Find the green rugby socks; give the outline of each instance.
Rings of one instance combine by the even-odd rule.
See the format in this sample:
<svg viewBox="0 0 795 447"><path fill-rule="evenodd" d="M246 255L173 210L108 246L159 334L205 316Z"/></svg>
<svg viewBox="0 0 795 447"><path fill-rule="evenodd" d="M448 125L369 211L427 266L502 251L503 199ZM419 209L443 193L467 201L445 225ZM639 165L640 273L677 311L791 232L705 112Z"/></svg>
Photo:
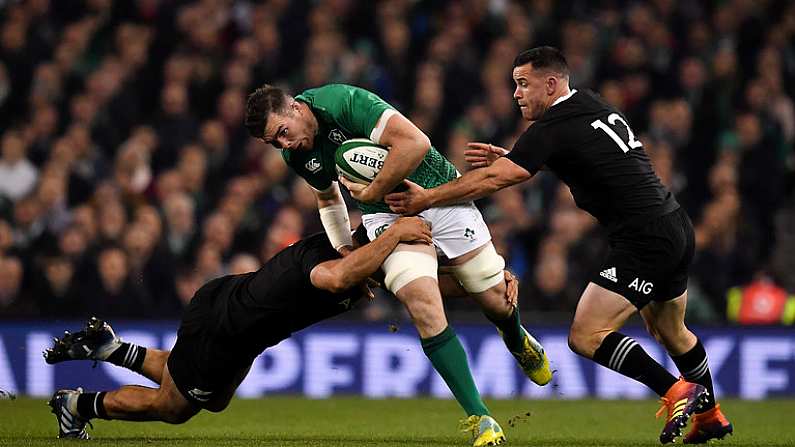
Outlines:
<svg viewBox="0 0 795 447"><path fill-rule="evenodd" d="M456 399L468 415L490 415L489 411L482 400L472 377L465 352L457 336L451 327L447 326L440 334L429 338L421 339L423 350L436 370L441 376L452 392Z"/></svg>

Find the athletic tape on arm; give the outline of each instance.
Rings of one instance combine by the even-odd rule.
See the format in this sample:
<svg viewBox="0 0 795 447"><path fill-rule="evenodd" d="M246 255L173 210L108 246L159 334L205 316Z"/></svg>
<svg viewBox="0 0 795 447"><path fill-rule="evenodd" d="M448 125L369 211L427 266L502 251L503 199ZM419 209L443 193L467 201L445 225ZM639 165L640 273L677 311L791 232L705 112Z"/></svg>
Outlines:
<svg viewBox="0 0 795 447"><path fill-rule="evenodd" d="M421 277L428 277L437 278L437 264L436 260L433 256L423 253L408 251L396 251L389 255L382 265L385 275L384 285L392 292L396 293L403 287L412 281Z"/></svg>
<svg viewBox="0 0 795 447"><path fill-rule="evenodd" d="M493 244L489 243L484 249L473 258L462 264L450 268L468 293L479 293L487 290L505 280L503 270L505 266L505 261L496 251Z"/></svg>
<svg viewBox="0 0 795 447"><path fill-rule="evenodd" d="M380 144L380 139L387 125L387 123L392 116L398 114L397 110L391 109L386 109L381 115L376 125L372 130L370 136L370 140L377 144Z"/></svg>
<svg viewBox="0 0 795 447"><path fill-rule="evenodd" d="M337 204L328 206L319 209L320 219L327 235L333 247L338 250L341 246L353 246L351 234L350 222L347 208L345 204Z"/></svg>

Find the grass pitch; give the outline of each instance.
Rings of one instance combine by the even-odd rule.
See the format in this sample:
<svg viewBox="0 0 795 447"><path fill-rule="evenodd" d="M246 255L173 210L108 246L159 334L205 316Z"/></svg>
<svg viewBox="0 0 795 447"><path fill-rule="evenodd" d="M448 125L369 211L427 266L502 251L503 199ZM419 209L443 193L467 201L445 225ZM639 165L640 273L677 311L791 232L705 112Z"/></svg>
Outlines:
<svg viewBox="0 0 795 447"><path fill-rule="evenodd" d="M0 446L76 446L85 442L87 446L315 446L346 447L469 446L468 438L457 431L457 421L463 415L453 401L425 399L399 400L367 400L356 398L336 398L325 400L310 400L294 397L274 397L258 400L235 400L225 412L218 414L202 412L186 424L173 426L162 423L131 423L97 420L89 431L93 438L89 441L56 441L57 424L44 399L19 399L15 401L0 401ZM657 403L650 401L545 401L512 400L487 402L493 414L503 426L510 446L657 446L661 421L654 418ZM735 425L735 435L717 444L723 446L795 446L795 400L774 400L755 402L724 400L721 406Z"/></svg>

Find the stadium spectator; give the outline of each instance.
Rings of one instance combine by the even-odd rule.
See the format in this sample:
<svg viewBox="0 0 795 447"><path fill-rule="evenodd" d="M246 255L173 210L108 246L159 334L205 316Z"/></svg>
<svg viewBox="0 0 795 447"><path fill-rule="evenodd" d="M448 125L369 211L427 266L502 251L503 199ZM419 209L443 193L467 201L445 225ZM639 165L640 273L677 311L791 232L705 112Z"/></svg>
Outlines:
<svg viewBox="0 0 795 447"><path fill-rule="evenodd" d="M22 261L16 257L5 257L0 259L0 315L10 317L31 317L37 315L38 311L36 305L31 296L27 296L22 293L22 286L24 274L24 267Z"/></svg>
<svg viewBox="0 0 795 447"><path fill-rule="evenodd" d="M90 297L86 304L86 312L98 313L104 315L111 315L123 317L141 317L147 315L152 306L151 299L140 283L130 276L130 266L128 257L122 249L116 246L108 246L100 251L97 256L96 274L99 279L99 290L89 284L80 291L81 295Z"/></svg>
<svg viewBox="0 0 795 447"><path fill-rule="evenodd" d="M0 159L0 195L4 196L13 201L20 199L27 194L34 188L38 175L38 170L26 157L26 144L22 135L18 132L14 130L7 130L2 137Z"/></svg>

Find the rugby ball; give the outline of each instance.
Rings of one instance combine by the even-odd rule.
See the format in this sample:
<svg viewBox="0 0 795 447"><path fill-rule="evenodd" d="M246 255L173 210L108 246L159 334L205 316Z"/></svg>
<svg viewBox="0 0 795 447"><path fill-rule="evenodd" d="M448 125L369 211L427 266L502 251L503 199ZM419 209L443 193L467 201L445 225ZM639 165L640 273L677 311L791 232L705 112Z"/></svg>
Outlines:
<svg viewBox="0 0 795 447"><path fill-rule="evenodd" d="M388 151L387 147L379 145L368 139L362 138L346 140L337 149L335 155L335 160L337 172L348 179L357 183L370 184L383 167Z"/></svg>

